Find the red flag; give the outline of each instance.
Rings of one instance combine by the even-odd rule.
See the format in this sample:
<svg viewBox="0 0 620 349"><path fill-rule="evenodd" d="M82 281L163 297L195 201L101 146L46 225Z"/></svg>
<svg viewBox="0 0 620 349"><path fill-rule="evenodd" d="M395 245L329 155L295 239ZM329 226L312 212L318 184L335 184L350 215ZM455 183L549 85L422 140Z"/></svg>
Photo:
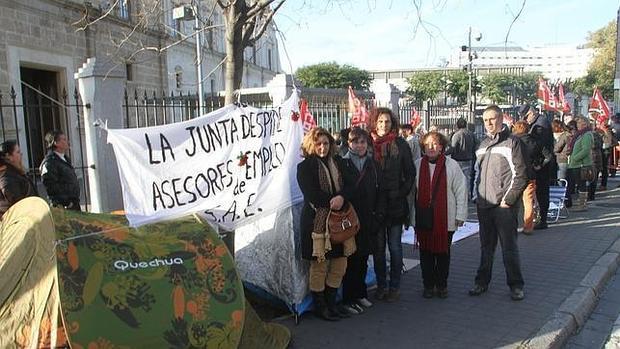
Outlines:
<svg viewBox="0 0 620 349"><path fill-rule="evenodd" d="M307 100L305 99L301 99L300 110L301 121L303 126L304 132L305 133L306 133L311 130L317 126L316 122L313 116L310 112L308 106Z"/></svg>
<svg viewBox="0 0 620 349"><path fill-rule="evenodd" d="M414 131L421 123L421 117L415 106L412 106L411 116L410 123Z"/></svg>
<svg viewBox="0 0 620 349"><path fill-rule="evenodd" d="M565 97L563 85L560 81L558 89L559 105L559 110L566 114L570 113L571 111L570 105L568 103Z"/></svg>
<svg viewBox="0 0 620 349"><path fill-rule="evenodd" d="M590 106L589 111L597 113L596 119L597 127L604 124L608 123L609 118L611 114L607 103L602 96L599 89L596 86L595 88Z"/></svg>
<svg viewBox="0 0 620 349"><path fill-rule="evenodd" d="M357 97L355 95L351 86L349 86L348 91L348 97L349 111L352 117L351 120L351 126L353 127L357 126L366 125L368 120L368 112L363 102Z"/></svg>
<svg viewBox="0 0 620 349"><path fill-rule="evenodd" d="M538 103L542 106L542 110L557 111L556 99L547 84L546 81L539 77L537 95L538 99Z"/></svg>

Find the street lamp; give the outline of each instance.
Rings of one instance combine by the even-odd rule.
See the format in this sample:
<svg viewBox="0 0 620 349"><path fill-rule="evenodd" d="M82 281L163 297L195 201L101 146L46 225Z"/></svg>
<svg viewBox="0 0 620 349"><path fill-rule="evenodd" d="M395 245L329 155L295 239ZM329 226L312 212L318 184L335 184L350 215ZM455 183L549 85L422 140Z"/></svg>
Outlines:
<svg viewBox="0 0 620 349"><path fill-rule="evenodd" d="M468 75L468 89L467 100L469 112L468 122L470 125L474 123L474 113L475 111L473 99L473 81L472 83L473 75L473 67L472 62L474 58L474 55L472 55L472 49L471 45L472 39L472 28L470 25L468 32L468 45L461 47L462 51L468 51L468 63L467 67ZM482 33L477 32L474 38L476 41L480 41L482 37Z"/></svg>
<svg viewBox="0 0 620 349"><path fill-rule="evenodd" d="M197 77L198 99L198 112L199 116L202 114L204 105L202 70L202 63L201 54L202 50L201 43L201 32L200 27L198 5L193 6L187 5L173 8L173 19L185 21L194 19L195 23L195 27L194 29L196 33L195 38L196 43Z"/></svg>

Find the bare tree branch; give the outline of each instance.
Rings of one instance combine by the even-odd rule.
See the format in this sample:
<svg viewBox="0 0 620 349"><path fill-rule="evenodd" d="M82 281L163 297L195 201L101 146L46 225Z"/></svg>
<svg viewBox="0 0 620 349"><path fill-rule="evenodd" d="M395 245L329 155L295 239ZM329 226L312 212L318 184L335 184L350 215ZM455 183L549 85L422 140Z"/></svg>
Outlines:
<svg viewBox="0 0 620 349"><path fill-rule="evenodd" d="M94 20L90 22L88 22L87 21L89 12L87 7L85 4L85 15L79 20L71 24L74 26L78 26L81 23L85 21L87 22L87 23L83 26L75 30L78 31L83 31L87 28L91 26L110 15L115 9L119 3L120 0L115 0L114 2L106 12Z"/></svg>
<svg viewBox="0 0 620 349"><path fill-rule="evenodd" d="M507 31L504 43L504 47L505 55L507 55L507 44L510 33L512 28L514 24L520 16L526 4L526 0L523 0L522 4L520 9L513 19Z"/></svg>

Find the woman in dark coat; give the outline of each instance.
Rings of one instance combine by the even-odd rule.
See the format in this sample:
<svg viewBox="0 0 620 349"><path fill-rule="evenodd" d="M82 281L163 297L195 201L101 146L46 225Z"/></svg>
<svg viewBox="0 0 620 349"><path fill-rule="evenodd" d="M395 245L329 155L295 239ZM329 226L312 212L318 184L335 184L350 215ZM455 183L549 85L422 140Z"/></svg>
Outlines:
<svg viewBox="0 0 620 349"><path fill-rule="evenodd" d="M35 188L31 181L25 174L22 163L22 154L18 144L14 141L6 141L0 145L0 221L4 214L13 204L26 197L37 195Z"/></svg>
<svg viewBox="0 0 620 349"><path fill-rule="evenodd" d="M355 241L353 237L340 244L332 244L326 234L326 221L330 210L341 210L346 203L342 194L344 185L342 176L341 163L335 159L336 148L334 139L328 131L322 128L315 128L306 134L302 143L302 152L305 159L297 166L297 180L304 197L304 204L301 216L301 226L302 258L310 260L309 283L310 289L314 302L316 315L326 320L334 321L341 317L350 317L347 313L336 306L336 296L337 290L340 286L347 267L347 257L355 252Z"/></svg>
<svg viewBox="0 0 620 349"><path fill-rule="evenodd" d="M343 169L345 196L350 200L358 215L360 222L360 229L355 238L357 249L355 253L348 258L347 268L343 282L343 301L344 307L349 313L356 314L362 313L365 308L373 305L367 298L367 290L365 280L367 272L367 264L369 255L373 253L374 244L379 226L377 216L384 217L384 200L380 200L380 173L379 165L368 151L371 142L368 132L356 126L348 133L348 151L343 158Z"/></svg>
<svg viewBox="0 0 620 349"><path fill-rule="evenodd" d="M370 118L370 126L373 143L374 158L380 164L384 195L386 195L386 202L385 219L376 239L376 250L374 254L374 264L378 287L375 296L379 301L385 299L389 302L394 302L400 298L400 281L403 262L403 256L401 238L403 230L403 225L408 224L409 211L407 201L407 197L411 190L415 179L415 172L410 149L406 141L398 136L398 121L390 109L381 107L374 110ZM385 248L387 240L390 256L390 270L389 293L386 293L387 284L386 277L386 261Z"/></svg>

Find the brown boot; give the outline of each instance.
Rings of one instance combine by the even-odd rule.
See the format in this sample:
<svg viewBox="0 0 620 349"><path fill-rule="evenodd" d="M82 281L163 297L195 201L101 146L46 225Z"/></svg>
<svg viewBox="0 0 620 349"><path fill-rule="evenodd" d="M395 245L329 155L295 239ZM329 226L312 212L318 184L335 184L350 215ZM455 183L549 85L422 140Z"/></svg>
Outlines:
<svg viewBox="0 0 620 349"><path fill-rule="evenodd" d="M576 212L580 212L587 211L586 202L588 193L586 192L579 192L576 200L574 200L573 205L571 208L571 211Z"/></svg>

